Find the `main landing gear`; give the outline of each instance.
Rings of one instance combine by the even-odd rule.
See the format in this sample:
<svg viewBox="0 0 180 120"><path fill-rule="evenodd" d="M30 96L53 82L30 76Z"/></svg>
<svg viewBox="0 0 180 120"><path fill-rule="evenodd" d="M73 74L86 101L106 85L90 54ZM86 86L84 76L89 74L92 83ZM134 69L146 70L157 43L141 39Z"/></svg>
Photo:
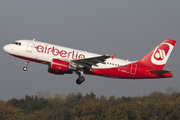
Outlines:
<svg viewBox="0 0 180 120"><path fill-rule="evenodd" d="M86 80L85 79L83 76L80 76L76 81L77 84L79 85Z"/></svg>
<svg viewBox="0 0 180 120"><path fill-rule="evenodd" d="M77 80L76 81L77 84L79 85L86 80L85 79L83 76L83 71L78 71L77 73L79 76Z"/></svg>
<svg viewBox="0 0 180 120"><path fill-rule="evenodd" d="M26 61L26 65L27 66L23 67L23 71L27 71L27 67L30 61L28 60Z"/></svg>

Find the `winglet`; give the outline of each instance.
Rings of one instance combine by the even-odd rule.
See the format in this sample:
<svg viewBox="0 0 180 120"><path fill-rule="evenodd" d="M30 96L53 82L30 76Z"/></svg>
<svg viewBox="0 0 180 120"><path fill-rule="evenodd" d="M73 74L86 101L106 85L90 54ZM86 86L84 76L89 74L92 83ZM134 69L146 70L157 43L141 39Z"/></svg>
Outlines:
<svg viewBox="0 0 180 120"><path fill-rule="evenodd" d="M116 54L112 55L109 56L113 59L114 59L114 57Z"/></svg>

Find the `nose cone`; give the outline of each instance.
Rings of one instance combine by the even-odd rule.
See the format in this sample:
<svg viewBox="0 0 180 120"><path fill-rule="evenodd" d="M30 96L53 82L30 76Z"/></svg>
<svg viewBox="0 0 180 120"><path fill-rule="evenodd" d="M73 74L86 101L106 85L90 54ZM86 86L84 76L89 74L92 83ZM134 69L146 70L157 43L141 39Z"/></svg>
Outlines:
<svg viewBox="0 0 180 120"><path fill-rule="evenodd" d="M7 45L3 47L3 49L6 53L7 52Z"/></svg>
<svg viewBox="0 0 180 120"><path fill-rule="evenodd" d="M5 45L3 48L3 50L7 53L9 53L9 48L10 50L9 45Z"/></svg>

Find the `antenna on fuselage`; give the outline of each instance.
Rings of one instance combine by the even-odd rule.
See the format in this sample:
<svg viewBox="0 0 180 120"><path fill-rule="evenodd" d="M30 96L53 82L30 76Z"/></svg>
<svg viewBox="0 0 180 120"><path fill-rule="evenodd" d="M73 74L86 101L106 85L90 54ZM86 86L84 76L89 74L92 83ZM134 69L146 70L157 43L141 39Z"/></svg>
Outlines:
<svg viewBox="0 0 180 120"><path fill-rule="evenodd" d="M32 40L35 41L35 38Z"/></svg>

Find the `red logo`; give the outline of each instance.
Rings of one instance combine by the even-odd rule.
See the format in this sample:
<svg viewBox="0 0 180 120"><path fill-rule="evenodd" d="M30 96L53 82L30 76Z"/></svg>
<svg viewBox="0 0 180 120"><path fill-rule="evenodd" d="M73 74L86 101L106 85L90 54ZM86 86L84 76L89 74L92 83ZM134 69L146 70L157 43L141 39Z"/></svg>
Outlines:
<svg viewBox="0 0 180 120"><path fill-rule="evenodd" d="M68 52L65 50L60 50L54 47L55 46L49 47L46 45L46 47L42 46L43 45L38 45L36 48L37 52L42 53L48 54L52 53L54 56L58 56L59 55L64 58L66 57L67 58L78 59L85 58L85 55L83 54L78 54L78 51L73 51L75 50Z"/></svg>

